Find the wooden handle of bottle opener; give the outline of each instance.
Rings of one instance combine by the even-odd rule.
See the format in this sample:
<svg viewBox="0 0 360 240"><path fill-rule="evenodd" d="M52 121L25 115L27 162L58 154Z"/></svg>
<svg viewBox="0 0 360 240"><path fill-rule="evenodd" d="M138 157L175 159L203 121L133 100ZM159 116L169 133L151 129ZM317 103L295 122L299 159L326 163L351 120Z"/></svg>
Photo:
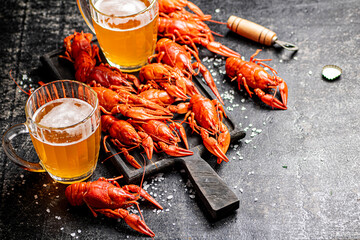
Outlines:
<svg viewBox="0 0 360 240"><path fill-rule="evenodd" d="M234 32L242 36L247 38L265 45L270 46L274 44L274 43L277 39L276 33L262 26L248 20L238 17L234 16L230 16L230 17L227 22L227 27Z"/></svg>

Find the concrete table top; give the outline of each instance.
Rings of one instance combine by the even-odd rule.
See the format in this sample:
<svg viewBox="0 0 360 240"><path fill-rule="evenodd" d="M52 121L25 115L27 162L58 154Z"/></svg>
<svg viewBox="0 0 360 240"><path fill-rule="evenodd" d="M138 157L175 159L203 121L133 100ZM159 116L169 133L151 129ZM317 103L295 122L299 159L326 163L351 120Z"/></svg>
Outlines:
<svg viewBox="0 0 360 240"><path fill-rule="evenodd" d="M265 47L230 32L226 26L209 22L210 29L225 36L215 39L240 53L247 61L257 49L263 49L257 57L261 59L274 59L268 63L287 82L289 90L288 110L274 110L261 103L256 97L250 98L246 91L237 89L236 83L231 83L224 73L225 60L201 48L201 57L205 65L210 68L227 107L247 134L239 143L231 146L227 154L230 161L217 166L215 158L209 159L209 163L240 199L240 208L231 215L216 221L209 220L204 213L195 191L183 171L173 170L147 179L147 189L164 207L164 211L158 211L146 202L139 202L146 222L156 235L155 239L360 239L360 165L358 152L360 145L360 100L359 96L360 64L360 0L331 1L299 0L286 1L274 0L265 1L227 0L192 0L207 14L211 14L215 20L226 22L229 16L234 15L256 22L276 32L280 40L291 42L299 45L299 51L295 53L276 47ZM11 126L25 121L24 105L28 96L19 91L9 74L24 87L37 86L38 81L46 82L53 80L38 58L44 54L61 48L63 38L77 31L90 31L82 19L75 1L65 0L36 1L18 0L9 0L2 3L0 46L1 106L0 125L1 135ZM129 228L124 221L118 221L100 216L95 219L87 207L71 207L64 195L65 185L56 183L45 173L29 173L16 165L0 150L0 239L141 239L146 237ZM340 78L334 81L328 81L321 76L322 67L329 64L339 65L344 70ZM110 164L99 164L91 180L119 175ZM28 140L18 142L24 158L37 159Z"/></svg>

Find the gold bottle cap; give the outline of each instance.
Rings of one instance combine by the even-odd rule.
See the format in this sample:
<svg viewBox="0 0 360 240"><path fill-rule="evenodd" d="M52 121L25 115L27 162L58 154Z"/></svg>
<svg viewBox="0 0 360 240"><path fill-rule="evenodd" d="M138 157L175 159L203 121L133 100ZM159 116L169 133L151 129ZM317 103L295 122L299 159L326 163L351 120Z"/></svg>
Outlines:
<svg viewBox="0 0 360 240"><path fill-rule="evenodd" d="M327 79L328 80L334 80L338 78L342 73L342 69L339 67L335 65L327 65L323 67L322 72L323 77Z"/></svg>

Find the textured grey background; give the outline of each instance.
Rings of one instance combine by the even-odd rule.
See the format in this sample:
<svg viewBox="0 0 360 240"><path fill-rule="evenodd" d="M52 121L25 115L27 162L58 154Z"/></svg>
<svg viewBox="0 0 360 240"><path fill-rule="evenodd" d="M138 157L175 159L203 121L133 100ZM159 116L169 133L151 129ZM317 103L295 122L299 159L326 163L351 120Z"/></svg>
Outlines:
<svg viewBox="0 0 360 240"><path fill-rule="evenodd" d="M339 0L321 1L299 0L284 1L278 0L261 1L231 0L193 0L208 14L212 14L214 19L225 22L230 15L236 15L259 23L275 31L281 40L295 43L301 48L295 55L275 47L264 47L258 58L273 58L270 64L287 83L289 88L288 111L272 110L236 88L236 84L229 83L219 71L224 69L224 60L214 66L213 62L204 62L214 71L221 93L234 91L234 101L225 100L226 106L233 106L236 119L247 131L247 137L236 147L228 150L229 163L224 163L214 168L240 199L240 208L232 215L216 222L209 221L201 210L192 188L187 182L187 175L172 171L148 180L148 188L165 207L165 211L157 212L148 204L141 202L146 222L156 234L156 239L360 239L359 178L359 88L360 66L359 62L360 30L360 0ZM86 207L74 208L69 206L64 195L65 186L55 183L44 173L30 173L17 167L0 150L0 239L138 239L144 236L127 227L124 222L101 217L95 218ZM39 56L62 47L62 39L74 31L88 30L77 9L75 1L28 1L3 0L0 12L1 27L0 44L1 108L0 123L1 135L12 125L25 121L24 106L27 96L18 90L8 75L11 69L14 78L23 85L35 84L39 80L50 81L49 74L41 67ZM247 60L261 46L229 32L225 26L209 23L213 30L226 36L217 40L242 54ZM321 68L327 64L337 64L344 70L340 79L332 82L326 81L321 77ZM92 179L102 176L109 177L119 173L112 172L111 166L100 164ZM25 157L34 158L31 145L23 141L18 141ZM201 50L202 56L214 56L206 50ZM251 138L254 128L262 131ZM208 161L214 167L214 158Z"/></svg>

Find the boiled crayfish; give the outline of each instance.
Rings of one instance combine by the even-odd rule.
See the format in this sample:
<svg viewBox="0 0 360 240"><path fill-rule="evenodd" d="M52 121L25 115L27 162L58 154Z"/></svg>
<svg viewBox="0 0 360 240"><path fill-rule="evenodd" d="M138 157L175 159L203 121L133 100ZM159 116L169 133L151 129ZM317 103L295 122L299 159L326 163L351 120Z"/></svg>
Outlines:
<svg viewBox="0 0 360 240"><path fill-rule="evenodd" d="M251 98L253 93L250 89L251 87L256 95L266 104L274 108L283 109L283 110L287 109L287 105L288 91L287 85L285 81L276 75L276 71L265 64L261 61L268 61L272 59L264 59L264 60L253 58L262 50L258 49L250 58L249 62L245 61L240 58L231 57L226 60L226 72L229 77L233 80L237 79L238 83L238 88L240 89L242 84L247 91ZM271 89L277 89L278 87L281 97L281 101L275 98L276 90L273 95L264 93L264 90ZM270 75L261 65L268 68L273 72L273 76Z"/></svg>
<svg viewBox="0 0 360 240"><path fill-rule="evenodd" d="M179 43L184 44L190 45L197 53L198 51L196 47L195 48L195 43L207 48L210 51L217 54L227 57L240 57L240 54L216 41L215 40L211 30L209 28L205 23L201 21L191 20L183 20L179 19L159 17L159 22L158 35L164 37L170 38Z"/></svg>
<svg viewBox="0 0 360 240"><path fill-rule="evenodd" d="M126 95L123 91L123 95L121 95L111 89L102 87L93 87L92 89L96 92L99 100L100 108L105 114L113 114L115 115L121 113L123 116L136 119L168 119L172 117L172 114L166 109L159 105L144 98L141 98L135 95ZM124 95L127 97L124 99Z"/></svg>
<svg viewBox="0 0 360 240"><path fill-rule="evenodd" d="M75 75L76 80L81 82L88 83L94 83L99 84L104 87L108 87L112 85L128 86L132 88L139 86L139 81L134 75L123 73L118 69L110 66L107 64L101 64L98 66L96 66L96 59L100 60L98 46L91 44L91 42L93 35L90 33L84 33L74 32L74 34L70 35L64 39L65 55L60 57L68 60L74 63L74 67L76 72Z"/></svg>
<svg viewBox="0 0 360 240"><path fill-rule="evenodd" d="M117 146L130 164L137 169L141 168L141 166L129 152L131 149L139 147L141 145L145 150L148 159L151 159L152 157L154 146L152 138L147 134L143 131L138 131L127 121L119 119L111 115L101 115L101 121L102 131L110 134L106 135L103 140L104 142L104 148L106 152L110 152L109 151L106 146L105 142L110 135L111 140L115 146Z"/></svg>
<svg viewBox="0 0 360 240"><path fill-rule="evenodd" d="M119 178L110 179L100 178L96 181L75 183L67 187L65 191L65 194L70 204L74 206L79 206L85 203L89 208L95 217L100 213L108 217L118 219L124 219L125 221L130 227L139 232L149 236L154 237L155 235L152 231L138 215L131 214L125 209L133 205L137 206L141 215L141 212L137 200L141 197L147 200L153 204L159 209L163 209L161 205L143 189L136 185L126 185L122 187L115 181Z"/></svg>
<svg viewBox="0 0 360 240"><path fill-rule="evenodd" d="M168 65L174 68L178 69L190 78L193 75L199 75L194 69L198 69L200 71L209 87L222 104L223 101L219 93L212 76L209 71L201 62L197 53L186 45L180 45L173 41L167 38L162 38L157 42L155 50L157 53L149 57L149 63L154 57L158 63L163 63ZM194 56L197 62L191 63L191 56Z"/></svg>
<svg viewBox="0 0 360 240"><path fill-rule="evenodd" d="M158 152L162 151L171 156L186 156L193 155L192 151L188 150L189 147L184 127L179 123L174 122L170 122L168 126L167 122L156 120L142 121L138 121L130 120L130 122L137 126L138 129L147 133L153 140L155 143L153 144L158 147L154 149ZM181 138L183 140L184 144L187 149L182 148L178 146L178 143L181 142Z"/></svg>
<svg viewBox="0 0 360 240"><path fill-rule="evenodd" d="M229 160L225 154L227 151L230 144L230 134L227 127L222 121L224 116L226 117L225 112L221 104L216 100L211 100L201 95L194 95L187 106L188 110L185 116L184 121L188 120L189 125L195 132L199 133L202 138L205 147L213 154L218 158L217 163L219 164L223 161L228 162ZM211 135L215 136L215 138L210 136Z"/></svg>

